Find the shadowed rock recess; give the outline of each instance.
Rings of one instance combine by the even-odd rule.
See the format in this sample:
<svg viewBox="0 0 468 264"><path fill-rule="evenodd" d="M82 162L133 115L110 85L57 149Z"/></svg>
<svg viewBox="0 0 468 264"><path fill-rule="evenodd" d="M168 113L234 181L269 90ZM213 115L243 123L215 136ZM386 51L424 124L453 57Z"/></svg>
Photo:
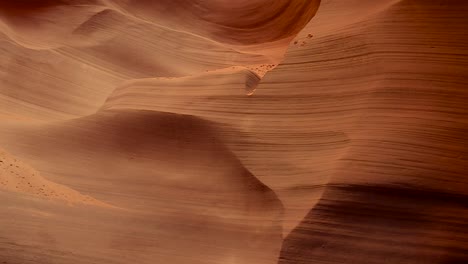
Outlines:
<svg viewBox="0 0 468 264"><path fill-rule="evenodd" d="M443 264L468 263L468 1L447 0L237 0L42 0L0 1L0 264L155 264L245 264L386 263Z"/></svg>

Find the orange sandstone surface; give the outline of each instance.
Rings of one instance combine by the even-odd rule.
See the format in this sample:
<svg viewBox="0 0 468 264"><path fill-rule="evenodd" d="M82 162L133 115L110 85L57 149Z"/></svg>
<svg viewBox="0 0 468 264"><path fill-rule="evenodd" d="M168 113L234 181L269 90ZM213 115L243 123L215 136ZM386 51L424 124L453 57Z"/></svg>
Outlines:
<svg viewBox="0 0 468 264"><path fill-rule="evenodd" d="M207 0L21 0L0 2L0 264L113 264L140 263L207 264L418 263L441 264L468 263L468 28L468 1L381 0Z"/></svg>

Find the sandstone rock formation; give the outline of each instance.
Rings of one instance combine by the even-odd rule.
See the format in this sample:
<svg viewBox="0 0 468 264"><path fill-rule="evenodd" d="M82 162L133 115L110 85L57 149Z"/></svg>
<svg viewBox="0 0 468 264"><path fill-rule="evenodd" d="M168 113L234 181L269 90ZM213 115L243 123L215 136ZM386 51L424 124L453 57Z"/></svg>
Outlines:
<svg viewBox="0 0 468 264"><path fill-rule="evenodd" d="M468 180L467 176L468 134L468 29L468 1L377 0L247 1L208 0L147 1L119 0L23 0L0 2L0 198L0 263L193 263L197 264L226 263L284 264L337 263L468 263Z"/></svg>

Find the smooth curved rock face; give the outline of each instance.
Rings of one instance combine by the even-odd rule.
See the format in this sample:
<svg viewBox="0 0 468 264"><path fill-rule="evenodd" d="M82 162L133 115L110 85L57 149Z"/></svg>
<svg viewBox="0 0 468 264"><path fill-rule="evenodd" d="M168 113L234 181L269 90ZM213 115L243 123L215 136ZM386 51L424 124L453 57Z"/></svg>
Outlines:
<svg viewBox="0 0 468 264"><path fill-rule="evenodd" d="M71 263L184 263L206 264L223 263L288 264L329 263L468 263L468 162L468 84L466 77L468 70L468 4L461 1L383 0L264 1L186 0L170 1L94 0L21 1L0 2L0 189L0 263L66 264Z"/></svg>
<svg viewBox="0 0 468 264"><path fill-rule="evenodd" d="M299 32L309 21L317 11L320 0L303 1L259 0L248 1L244 0L235 1L219 0L178 0L174 1L168 0L157 1L145 0L107 0L111 5L123 12L127 12L139 18L157 23L162 23L166 25L205 36L220 42L237 45L244 45L261 44L267 42L272 42L291 37Z"/></svg>

